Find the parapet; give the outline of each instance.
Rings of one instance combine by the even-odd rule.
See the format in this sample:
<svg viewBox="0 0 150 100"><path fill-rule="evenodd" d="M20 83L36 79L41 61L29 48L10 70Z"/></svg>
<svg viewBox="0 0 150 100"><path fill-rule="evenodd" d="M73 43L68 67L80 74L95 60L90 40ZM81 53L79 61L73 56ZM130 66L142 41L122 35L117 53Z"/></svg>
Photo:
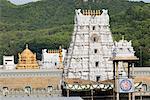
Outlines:
<svg viewBox="0 0 150 100"><path fill-rule="evenodd" d="M48 50L48 53L59 53L59 50Z"/></svg>
<svg viewBox="0 0 150 100"><path fill-rule="evenodd" d="M89 16L100 16L101 15L101 11L99 10L82 10L82 14L87 16L91 15Z"/></svg>

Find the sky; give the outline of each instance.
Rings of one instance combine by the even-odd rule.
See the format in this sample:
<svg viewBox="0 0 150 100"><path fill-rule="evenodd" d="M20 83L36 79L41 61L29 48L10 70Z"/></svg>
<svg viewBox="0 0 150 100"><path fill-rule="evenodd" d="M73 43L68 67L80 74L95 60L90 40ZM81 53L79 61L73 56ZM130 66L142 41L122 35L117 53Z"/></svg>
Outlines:
<svg viewBox="0 0 150 100"><path fill-rule="evenodd" d="M34 2L39 1L41 0L7 0L14 4L19 5L25 4L30 2ZM131 1L142 1L150 3L150 0L128 0Z"/></svg>
<svg viewBox="0 0 150 100"><path fill-rule="evenodd" d="M7 0L14 4L19 5L25 4L30 2L34 2L39 1L41 0Z"/></svg>
<svg viewBox="0 0 150 100"><path fill-rule="evenodd" d="M149 3L150 3L150 0L128 0L131 1L143 1Z"/></svg>

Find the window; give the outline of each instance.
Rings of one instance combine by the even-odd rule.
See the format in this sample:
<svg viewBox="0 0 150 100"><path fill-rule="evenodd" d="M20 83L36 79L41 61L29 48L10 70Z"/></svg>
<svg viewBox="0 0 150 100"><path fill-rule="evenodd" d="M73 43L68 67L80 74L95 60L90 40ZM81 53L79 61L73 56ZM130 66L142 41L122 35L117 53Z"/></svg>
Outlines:
<svg viewBox="0 0 150 100"><path fill-rule="evenodd" d="M98 82L100 80L100 76L96 76L96 81Z"/></svg>
<svg viewBox="0 0 150 100"><path fill-rule="evenodd" d="M101 26L99 26L99 29L101 29Z"/></svg>
<svg viewBox="0 0 150 100"><path fill-rule="evenodd" d="M93 26L92 29L95 30L95 26Z"/></svg>
<svg viewBox="0 0 150 100"><path fill-rule="evenodd" d="M48 86L47 89L48 93L52 92L53 91L53 87L52 86Z"/></svg>
<svg viewBox="0 0 150 100"><path fill-rule="evenodd" d="M93 33L93 35L91 37L92 42L98 42L99 40L99 36L97 34Z"/></svg>
<svg viewBox="0 0 150 100"><path fill-rule="evenodd" d="M26 86L25 89L25 93L29 94L27 95L31 94L31 87L30 86Z"/></svg>
<svg viewBox="0 0 150 100"><path fill-rule="evenodd" d="M99 62L97 62L99 61L95 62L95 67L98 67L99 66Z"/></svg>
<svg viewBox="0 0 150 100"><path fill-rule="evenodd" d="M57 66L57 63L55 61L55 66Z"/></svg>
<svg viewBox="0 0 150 100"><path fill-rule="evenodd" d="M147 85L146 84L142 84L142 87L145 93L147 90Z"/></svg>
<svg viewBox="0 0 150 100"><path fill-rule="evenodd" d="M7 61L13 61L11 60L4 60Z"/></svg>
<svg viewBox="0 0 150 100"><path fill-rule="evenodd" d="M94 50L95 55L98 51L97 49L94 49Z"/></svg>
<svg viewBox="0 0 150 100"><path fill-rule="evenodd" d="M84 29L84 26L80 26L80 29Z"/></svg>
<svg viewBox="0 0 150 100"><path fill-rule="evenodd" d="M93 41L96 42L96 37L95 38L94 36Z"/></svg>
<svg viewBox="0 0 150 100"><path fill-rule="evenodd" d="M123 50L123 48L118 48L121 50Z"/></svg>

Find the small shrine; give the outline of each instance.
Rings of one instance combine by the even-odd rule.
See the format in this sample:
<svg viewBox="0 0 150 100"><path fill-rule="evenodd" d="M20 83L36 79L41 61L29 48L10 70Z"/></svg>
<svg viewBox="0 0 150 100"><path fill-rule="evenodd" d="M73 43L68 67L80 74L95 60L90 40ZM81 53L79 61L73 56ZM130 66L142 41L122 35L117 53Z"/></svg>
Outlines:
<svg viewBox="0 0 150 100"><path fill-rule="evenodd" d="M114 56L116 60L116 58L119 59L125 59L123 58L128 59L137 59L136 55L135 57L135 52L132 45L131 41L128 42L128 41L124 39L124 36L122 36L122 40L121 40L118 42L115 41L114 43L113 56L113 58Z"/></svg>
<svg viewBox="0 0 150 100"><path fill-rule="evenodd" d="M66 50L61 48L61 47L60 45L59 50L51 50L43 49L42 52L42 64L41 69L62 69L63 67L63 63L66 52Z"/></svg>
<svg viewBox="0 0 150 100"><path fill-rule="evenodd" d="M31 50L28 49L28 45L26 45L26 49L20 54L21 53L18 54L19 58L18 65L17 63L16 69L39 69L39 68L36 58L36 53L32 53Z"/></svg>

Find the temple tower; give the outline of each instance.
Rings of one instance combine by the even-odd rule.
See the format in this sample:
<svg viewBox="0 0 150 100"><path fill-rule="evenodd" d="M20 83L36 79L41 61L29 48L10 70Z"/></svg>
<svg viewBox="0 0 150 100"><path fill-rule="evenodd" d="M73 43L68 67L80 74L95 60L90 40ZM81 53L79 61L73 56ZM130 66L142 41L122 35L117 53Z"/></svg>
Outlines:
<svg viewBox="0 0 150 100"><path fill-rule="evenodd" d="M66 75L66 77L71 78L78 78L98 81L101 80L111 79L113 78L112 73L113 75L113 62L109 59L112 58L113 41L111 32L109 26L109 16L106 9L101 11L99 10L85 10L77 9L79 10L75 10L75 17L74 21L75 21L74 27L74 31L72 35L72 40L66 56L65 62L65 66L67 70L65 71Z"/></svg>

